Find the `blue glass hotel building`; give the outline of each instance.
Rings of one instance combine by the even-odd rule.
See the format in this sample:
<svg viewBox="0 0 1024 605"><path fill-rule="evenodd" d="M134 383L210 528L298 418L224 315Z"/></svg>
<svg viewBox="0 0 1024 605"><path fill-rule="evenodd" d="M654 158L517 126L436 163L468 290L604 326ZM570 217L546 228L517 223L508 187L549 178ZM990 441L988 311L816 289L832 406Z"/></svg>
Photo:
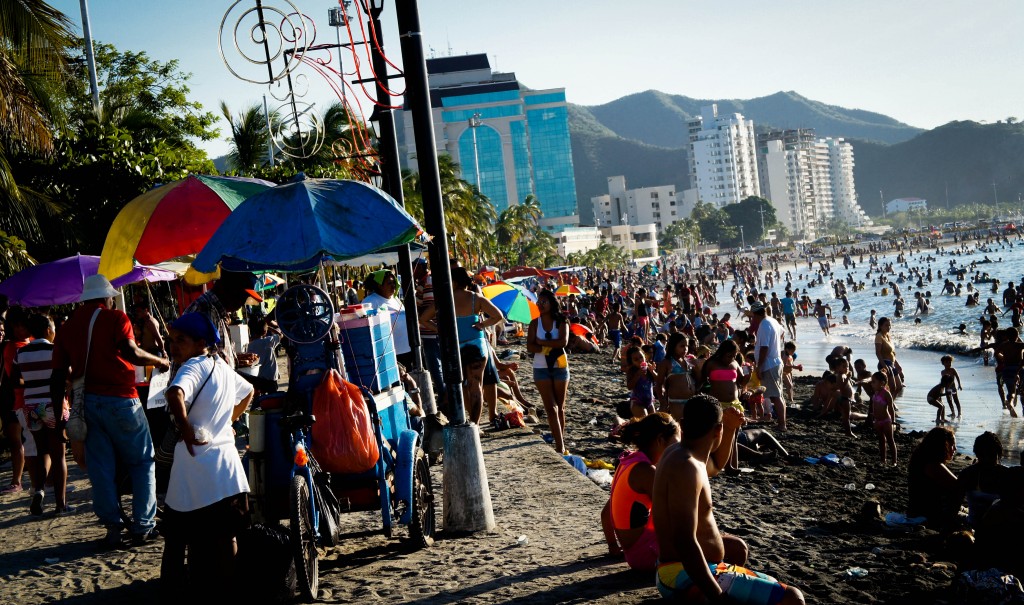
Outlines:
<svg viewBox="0 0 1024 605"><path fill-rule="evenodd" d="M499 212L532 194L538 198L544 216L540 224L551 232L578 225L577 201L564 89L530 90L519 84L514 73L492 72L486 53L430 59L427 62L437 151L451 156L461 166L462 178L476 185L495 205ZM408 168L417 171L411 113L404 111L404 128L399 129L399 142Z"/></svg>

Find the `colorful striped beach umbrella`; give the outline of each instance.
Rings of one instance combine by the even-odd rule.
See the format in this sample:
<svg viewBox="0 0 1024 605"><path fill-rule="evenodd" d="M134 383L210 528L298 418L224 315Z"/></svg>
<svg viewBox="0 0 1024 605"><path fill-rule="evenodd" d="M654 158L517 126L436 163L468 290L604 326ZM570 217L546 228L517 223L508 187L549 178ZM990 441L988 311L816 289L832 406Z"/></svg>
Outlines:
<svg viewBox="0 0 1024 605"><path fill-rule="evenodd" d="M102 251L99 272L109 277L122 275L133 269L133 260L149 265L181 257L197 254L228 215L247 198L274 186L271 182L258 179L197 175L191 175L184 179L152 189L127 203L115 219L109 231Z"/></svg>
<svg viewBox="0 0 1024 605"><path fill-rule="evenodd" d="M510 321L527 324L539 316L539 310L528 291L521 287L503 282L497 282L481 289L484 297L489 299L505 316Z"/></svg>

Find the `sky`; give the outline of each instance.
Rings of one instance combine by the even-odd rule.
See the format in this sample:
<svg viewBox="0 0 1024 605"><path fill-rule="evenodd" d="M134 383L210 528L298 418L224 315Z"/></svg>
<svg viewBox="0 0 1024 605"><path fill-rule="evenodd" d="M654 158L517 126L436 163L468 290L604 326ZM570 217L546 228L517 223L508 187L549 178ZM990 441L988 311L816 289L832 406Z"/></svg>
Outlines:
<svg viewBox="0 0 1024 605"><path fill-rule="evenodd" d="M593 106L649 89L703 99L752 98L790 90L824 103L879 112L914 126L929 129L956 120L994 121L1013 116L1024 119L1024 4L1018 0L861 0L841 2L837 0L730 0L715 3L686 0L647 0L636 2L601 0L518 0L419 0L425 50L430 57L486 52L497 71L514 71L522 84L536 89L565 87L568 102ZM228 30L242 12L256 6L253 0L88 0L93 39L147 54L161 61L179 59L181 70L191 73L191 96L216 114L222 99L235 111L262 99L268 87L237 80L227 69L218 50L218 31L229 8ZM264 5L291 12L290 4L311 18L317 28L317 42L336 42L336 31L328 26L327 13L337 0L264 0ZM386 0L382 19L386 54L401 67L393 0ZM309 98L321 106L335 98L331 88L319 75L308 76ZM81 31L80 0L49 0L58 9L66 13ZM228 151L224 121L220 139L201 144L213 158ZM231 48L232 65L238 70L243 63Z"/></svg>

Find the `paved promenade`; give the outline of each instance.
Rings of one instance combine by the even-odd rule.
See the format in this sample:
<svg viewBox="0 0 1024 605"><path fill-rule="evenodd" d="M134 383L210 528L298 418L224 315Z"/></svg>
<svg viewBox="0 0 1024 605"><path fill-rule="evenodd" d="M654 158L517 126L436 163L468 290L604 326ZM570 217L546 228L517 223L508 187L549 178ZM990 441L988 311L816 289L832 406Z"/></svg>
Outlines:
<svg viewBox="0 0 1024 605"><path fill-rule="evenodd" d="M405 545L401 528L390 541L379 533L379 515L367 513L342 516L344 542L320 560L320 601L328 603L369 602L392 603L642 603L658 598L649 575L631 572L624 563L607 558L600 523L600 512L607 494L572 468L534 434L526 430L512 429L483 436L483 445L497 527L493 531L458 537L444 536L443 527L433 548L413 552ZM76 514L58 519L29 517L27 495L0 499L0 603L138 603L159 598L159 567L162 543L120 551L102 551L98 545L103 533L91 512L88 479L71 463L71 503L79 505ZM442 494L440 468L435 467L435 492L440 527ZM516 540L524 534L530 542L521 547Z"/></svg>

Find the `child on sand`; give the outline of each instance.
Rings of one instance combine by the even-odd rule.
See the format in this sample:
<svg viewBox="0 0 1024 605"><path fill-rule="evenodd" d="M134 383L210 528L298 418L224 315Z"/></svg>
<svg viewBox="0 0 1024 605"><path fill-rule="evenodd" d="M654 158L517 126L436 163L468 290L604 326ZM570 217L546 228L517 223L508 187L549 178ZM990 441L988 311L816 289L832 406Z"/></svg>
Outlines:
<svg viewBox="0 0 1024 605"><path fill-rule="evenodd" d="M621 352L622 338L622 328L624 327L625 319L621 312L621 303L612 303L610 312L605 321L608 331L608 336L612 343L613 347L613 361L619 358Z"/></svg>
<svg viewBox="0 0 1024 605"><path fill-rule="evenodd" d="M641 348L634 345L627 350L628 361L629 365L627 369L627 386L631 391L630 400L632 417L639 418L655 413L654 384L657 378L654 366L647 363L646 358Z"/></svg>
<svg viewBox="0 0 1024 605"><path fill-rule="evenodd" d="M954 378L950 375L943 375L939 384L932 388L927 395L927 402L931 405L937 408L936 424L942 424L946 422L945 412L945 408L943 404L942 399L945 395L947 389L952 387L954 383Z"/></svg>
<svg viewBox="0 0 1024 605"><path fill-rule="evenodd" d="M871 399L870 406L874 429L879 439L880 456L881 462L885 466L887 459L887 447L892 451L892 465L897 466L897 450L894 435L896 421L894 401L886 387L887 383L886 375L881 372L875 372L870 379L874 393Z"/></svg>
<svg viewBox="0 0 1024 605"><path fill-rule="evenodd" d="M951 417L955 418L963 416L957 390L963 390L961 378L956 369L952 367L954 359L951 355L945 355L940 358L943 368L941 376L953 376L958 384L958 388L953 388L952 385L947 389L945 394ZM954 402L956 407L954 414Z"/></svg>
<svg viewBox="0 0 1024 605"><path fill-rule="evenodd" d="M796 358L796 343L789 341L784 344L782 356L783 366L783 384L787 401L795 401L794 390L794 383L792 373L794 368L803 372L803 364L795 365L794 362Z"/></svg>
<svg viewBox="0 0 1024 605"><path fill-rule="evenodd" d="M655 473L652 508L659 552L656 584L663 598L675 601L713 602L738 602L768 604L800 604L805 601L799 590L780 583L774 578L745 568L747 553L746 544L738 538L722 534L716 524L707 467L711 452L718 449L724 438L735 433L737 426L726 426L721 405L711 397L699 395L689 400L682 424L684 439L682 443L669 447L662 456Z"/></svg>

